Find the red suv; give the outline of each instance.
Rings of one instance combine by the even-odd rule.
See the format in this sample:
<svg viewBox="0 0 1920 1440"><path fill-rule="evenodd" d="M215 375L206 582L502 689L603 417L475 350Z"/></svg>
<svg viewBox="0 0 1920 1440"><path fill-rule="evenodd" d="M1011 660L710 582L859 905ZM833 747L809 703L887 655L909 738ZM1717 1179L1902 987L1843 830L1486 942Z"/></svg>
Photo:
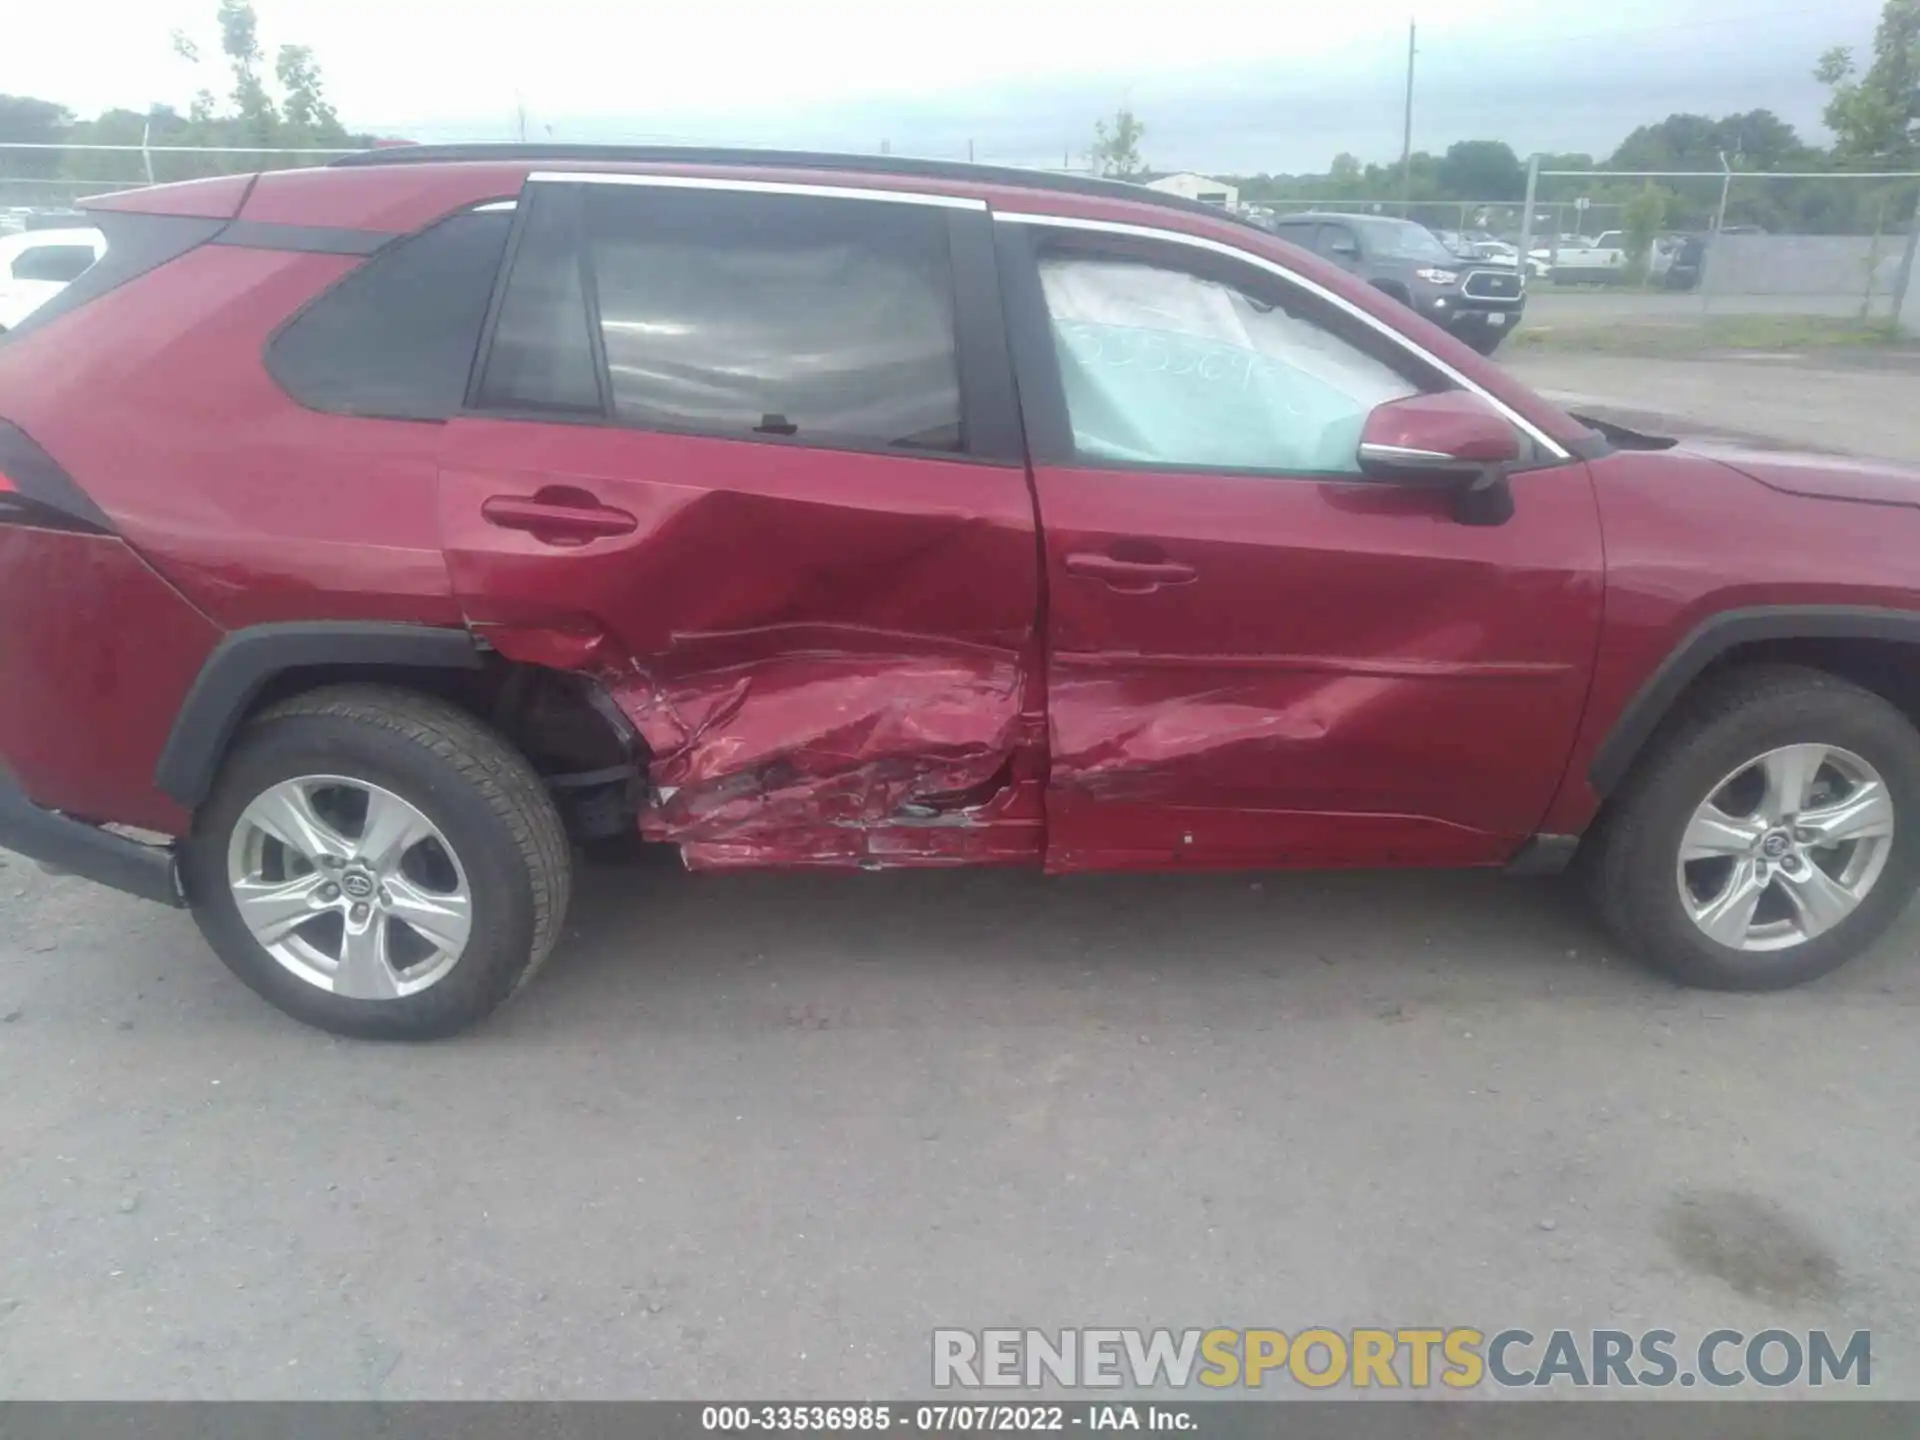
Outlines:
<svg viewBox="0 0 1920 1440"><path fill-rule="evenodd" d="M525 982L560 938L574 841L635 833L676 845L689 868L1028 865L1054 870L1423 865L1559 870L1579 852L1608 919L1639 953L1687 983L1761 990L1826 972L1884 932L1915 887L1920 841L1920 473L1849 460L1696 451L1567 415L1361 280L1217 211L1118 185L948 164L781 154L465 147L387 151L320 170L213 179L95 200L105 257L0 344L0 594L8 685L0 695L0 842L54 866L193 912L213 948L251 987L299 1018L349 1034L433 1036L470 1024Z"/></svg>

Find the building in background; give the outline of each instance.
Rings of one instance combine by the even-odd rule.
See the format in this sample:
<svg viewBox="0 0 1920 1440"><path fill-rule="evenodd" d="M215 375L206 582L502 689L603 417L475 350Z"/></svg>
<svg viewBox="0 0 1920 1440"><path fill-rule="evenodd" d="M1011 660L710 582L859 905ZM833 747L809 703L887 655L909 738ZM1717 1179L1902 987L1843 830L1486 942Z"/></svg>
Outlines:
<svg viewBox="0 0 1920 1440"><path fill-rule="evenodd" d="M1231 210L1238 207L1238 188L1232 184L1191 172L1175 172L1146 181L1147 188L1219 206Z"/></svg>

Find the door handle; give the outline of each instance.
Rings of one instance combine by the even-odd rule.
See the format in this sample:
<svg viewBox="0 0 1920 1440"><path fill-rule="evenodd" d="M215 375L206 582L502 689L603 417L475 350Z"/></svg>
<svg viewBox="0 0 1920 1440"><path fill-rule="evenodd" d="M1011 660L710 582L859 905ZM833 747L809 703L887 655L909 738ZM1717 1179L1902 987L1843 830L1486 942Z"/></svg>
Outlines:
<svg viewBox="0 0 1920 1440"><path fill-rule="evenodd" d="M502 528L524 531L545 542L556 544L582 544L594 538L631 534L637 527L637 519L628 512L601 505L583 494L561 498L537 494L531 497L491 496L481 506L482 517L489 523Z"/></svg>
<svg viewBox="0 0 1920 1440"><path fill-rule="evenodd" d="M1073 553L1065 556L1064 567L1069 574L1099 580L1117 590L1138 593L1148 592L1161 586L1192 583L1198 574L1192 565L1175 561L1135 561L1097 553Z"/></svg>

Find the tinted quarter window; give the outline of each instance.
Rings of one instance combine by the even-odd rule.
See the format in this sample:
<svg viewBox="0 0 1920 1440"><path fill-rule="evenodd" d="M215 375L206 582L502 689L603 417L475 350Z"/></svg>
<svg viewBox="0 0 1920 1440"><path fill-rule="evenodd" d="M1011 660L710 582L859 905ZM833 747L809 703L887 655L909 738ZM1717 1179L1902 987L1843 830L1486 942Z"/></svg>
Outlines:
<svg viewBox="0 0 1920 1440"><path fill-rule="evenodd" d="M95 262L95 251L88 245L44 245L26 249L15 258L12 267L12 277L17 280L69 283L79 277Z"/></svg>
<svg viewBox="0 0 1920 1440"><path fill-rule="evenodd" d="M459 214L377 252L287 325L268 349L267 366L281 386L303 405L330 412L406 419L442 419L459 410L512 217L508 212Z"/></svg>
<svg viewBox="0 0 1920 1440"><path fill-rule="evenodd" d="M786 436L805 442L952 452L964 448L945 211L914 204L604 185L588 194L588 238L614 418L637 426L743 436Z"/></svg>

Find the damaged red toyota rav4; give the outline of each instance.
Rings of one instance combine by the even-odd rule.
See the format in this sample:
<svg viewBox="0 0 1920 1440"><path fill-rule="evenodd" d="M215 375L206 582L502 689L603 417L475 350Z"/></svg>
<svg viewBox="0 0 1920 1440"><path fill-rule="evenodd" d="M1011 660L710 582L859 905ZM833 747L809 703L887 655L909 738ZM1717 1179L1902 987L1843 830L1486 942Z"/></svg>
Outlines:
<svg viewBox="0 0 1920 1440"><path fill-rule="evenodd" d="M675 845L689 868L1027 865L1054 871L1399 865L1585 868L1605 917L1640 956L1688 984L1765 990L1820 975L1870 945L1904 909L1920 865L1920 473L1861 462L1691 449L1568 415L1360 280L1220 213L1125 186L955 165L802 155L489 147L390 150L326 168L151 188L92 201L105 256L0 344L1 843L60 868L193 913L213 949L250 987L303 1021L354 1035L439 1036L475 1022L530 978L561 936L575 842L624 833Z"/></svg>

